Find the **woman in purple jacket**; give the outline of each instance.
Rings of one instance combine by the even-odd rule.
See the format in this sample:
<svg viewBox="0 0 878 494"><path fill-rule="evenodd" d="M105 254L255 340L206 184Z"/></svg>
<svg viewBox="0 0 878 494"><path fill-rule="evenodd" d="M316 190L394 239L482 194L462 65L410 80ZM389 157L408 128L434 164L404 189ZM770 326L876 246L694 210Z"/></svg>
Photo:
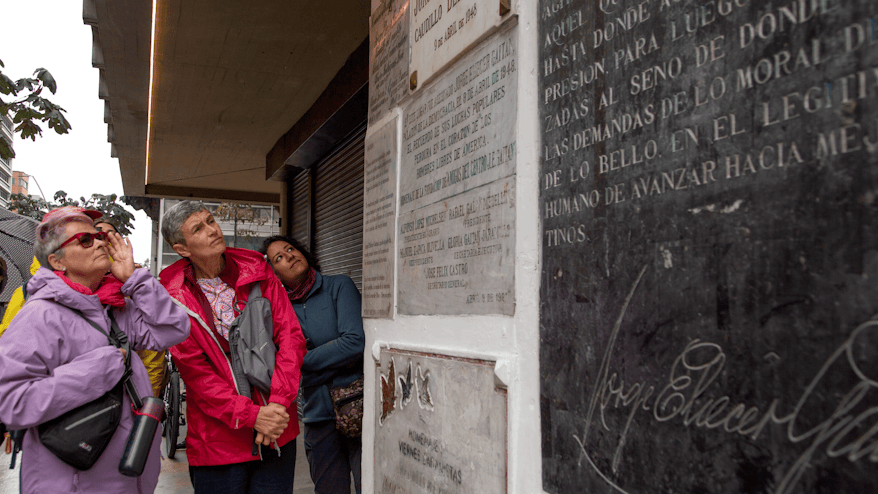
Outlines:
<svg viewBox="0 0 878 494"><path fill-rule="evenodd" d="M160 470L160 433L156 432L144 474L134 478L124 476L117 470L134 420L128 396L124 397L122 420L105 451L91 470L79 471L63 462L41 445L36 426L103 395L119 382L125 369L122 351L109 345L107 338L73 311L78 311L105 331L110 332L109 309L129 339L132 350L161 350L185 340L189 332L188 315L174 304L165 289L143 268L135 269L131 244L116 233L98 233L91 224L99 212L70 206L50 211L38 226L34 253L42 266L27 285L28 300L0 341L0 420L11 429L26 429L22 455L22 493L153 493ZM131 359L132 377L139 394L151 395L149 375L137 357Z"/></svg>

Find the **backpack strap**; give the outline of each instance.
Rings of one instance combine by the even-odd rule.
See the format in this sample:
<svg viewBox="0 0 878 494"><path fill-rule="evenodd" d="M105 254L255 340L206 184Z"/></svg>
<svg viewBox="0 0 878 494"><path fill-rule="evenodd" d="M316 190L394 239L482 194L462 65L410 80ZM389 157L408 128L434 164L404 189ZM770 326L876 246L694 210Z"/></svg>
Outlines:
<svg viewBox="0 0 878 494"><path fill-rule="evenodd" d="M249 304L249 301L262 296L261 292L260 281L256 281L251 289L248 301Z"/></svg>
<svg viewBox="0 0 878 494"><path fill-rule="evenodd" d="M106 332L95 323L84 316L82 312L76 309L71 309L78 315L91 325L95 329L106 336L111 345L125 351L125 371L122 378L124 387L134 409L139 410L142 406L142 398L137 389L131 377L133 374L130 361L131 357L131 352L130 343L127 334L121 331L113 315L112 309L108 307L107 314L111 323L110 333Z"/></svg>

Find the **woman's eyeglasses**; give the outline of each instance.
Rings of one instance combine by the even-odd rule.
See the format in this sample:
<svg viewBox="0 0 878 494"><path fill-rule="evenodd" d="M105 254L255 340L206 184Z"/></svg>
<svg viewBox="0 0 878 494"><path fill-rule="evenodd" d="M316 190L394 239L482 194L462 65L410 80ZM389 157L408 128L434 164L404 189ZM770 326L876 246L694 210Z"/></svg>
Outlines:
<svg viewBox="0 0 878 494"><path fill-rule="evenodd" d="M60 245L56 250L56 251L75 240L79 240L80 245L85 248L91 248L93 245L96 239L106 242L108 239L108 232L102 232L92 233L86 232L78 233L72 236Z"/></svg>

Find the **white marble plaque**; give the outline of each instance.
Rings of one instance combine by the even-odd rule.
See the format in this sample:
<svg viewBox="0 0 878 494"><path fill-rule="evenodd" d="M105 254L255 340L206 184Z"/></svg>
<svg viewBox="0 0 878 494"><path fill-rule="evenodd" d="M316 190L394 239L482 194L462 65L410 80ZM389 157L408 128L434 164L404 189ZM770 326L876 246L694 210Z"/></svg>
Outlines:
<svg viewBox="0 0 878 494"><path fill-rule="evenodd" d="M509 177L400 216L398 221L399 233L399 313L410 315L434 315L493 314L514 315L515 177Z"/></svg>
<svg viewBox="0 0 878 494"><path fill-rule="evenodd" d="M516 161L517 79L518 75L516 56L518 27L513 25L493 36L458 62L412 101L405 110L403 127L404 139L400 186L400 212L405 213L514 174Z"/></svg>
<svg viewBox="0 0 878 494"><path fill-rule="evenodd" d="M410 54L409 31L409 0L383 0L370 18L370 49L369 102L368 119L370 123L376 122L409 93L409 70Z"/></svg>
<svg viewBox="0 0 878 494"><path fill-rule="evenodd" d="M474 43L500 25L502 18L500 14L501 0L411 0L411 70L415 75L419 88L446 65L468 49Z"/></svg>
<svg viewBox="0 0 878 494"><path fill-rule="evenodd" d="M381 349L377 404L375 442L375 493L499 494L506 492L506 465L507 443L506 435L507 403L505 390L495 387L492 362Z"/></svg>
<svg viewBox="0 0 878 494"><path fill-rule="evenodd" d="M385 318L392 318L394 285L394 254L396 207L396 191L398 167L397 154L397 119L395 118L378 131L366 138L365 151L363 258L363 294L362 317Z"/></svg>

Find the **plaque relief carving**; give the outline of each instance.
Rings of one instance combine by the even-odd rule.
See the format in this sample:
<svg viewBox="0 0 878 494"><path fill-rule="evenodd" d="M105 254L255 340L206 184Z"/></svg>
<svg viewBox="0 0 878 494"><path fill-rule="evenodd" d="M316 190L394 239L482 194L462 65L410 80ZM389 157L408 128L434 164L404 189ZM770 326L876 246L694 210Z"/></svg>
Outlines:
<svg viewBox="0 0 878 494"><path fill-rule="evenodd" d="M391 350L381 350L377 387L381 395L376 398L375 453L375 492L506 493L506 426L507 406L505 390L494 387L493 362Z"/></svg>
<svg viewBox="0 0 878 494"><path fill-rule="evenodd" d="M767 493L870 492L878 486L875 449L878 381L873 371L878 353L878 289L863 281L878 276L878 71L875 2L830 0L543 0L539 2L540 202L542 262L540 341L544 489L551 493L595 492L650 493L654 492Z"/></svg>

